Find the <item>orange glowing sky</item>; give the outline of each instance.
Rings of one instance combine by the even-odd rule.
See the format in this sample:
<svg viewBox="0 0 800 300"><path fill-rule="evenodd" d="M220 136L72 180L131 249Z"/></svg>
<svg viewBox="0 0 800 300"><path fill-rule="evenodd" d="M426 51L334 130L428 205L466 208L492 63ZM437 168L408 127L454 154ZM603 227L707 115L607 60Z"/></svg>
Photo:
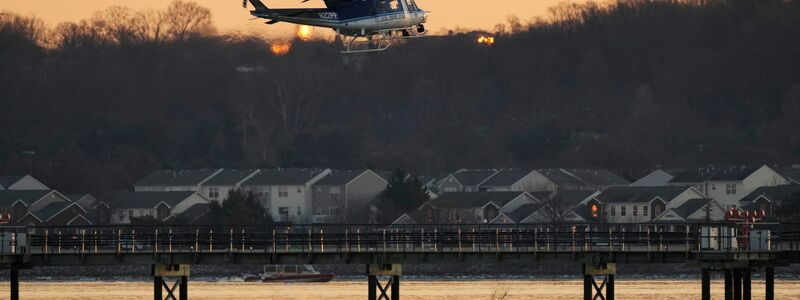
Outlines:
<svg viewBox="0 0 800 300"><path fill-rule="evenodd" d="M490 0L486 1L464 0L416 0L419 5L432 13L428 25L433 32L439 32L445 28L491 29L495 24L504 22L509 15L515 15L526 21L534 17L546 17L548 8L563 2L582 2L586 0ZM172 0L0 0L0 10L6 10L25 15L35 15L42 18L51 26L66 21L75 21L90 17L93 11L101 10L113 5L119 5L137 9L163 9ZM293 27L281 26L267 26L258 21L250 20L249 14L241 6L241 0L193 0L201 5L210 8L213 14L215 24L222 31L236 30L249 32L260 31L270 31L287 32L293 30ZM299 0L263 0L268 6L277 8L290 7L324 7L322 0L313 0L303 6Z"/></svg>

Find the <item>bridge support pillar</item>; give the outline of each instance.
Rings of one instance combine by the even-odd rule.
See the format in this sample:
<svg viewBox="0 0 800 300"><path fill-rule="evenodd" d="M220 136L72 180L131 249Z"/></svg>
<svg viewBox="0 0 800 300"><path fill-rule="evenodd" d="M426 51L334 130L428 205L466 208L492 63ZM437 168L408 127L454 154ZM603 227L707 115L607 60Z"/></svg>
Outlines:
<svg viewBox="0 0 800 300"><path fill-rule="evenodd" d="M733 299L736 300L742 300L742 269L738 268L734 268L736 269L733 269Z"/></svg>
<svg viewBox="0 0 800 300"><path fill-rule="evenodd" d="M731 269L726 269L728 268L724 269L724 284L725 300L733 300L733 270Z"/></svg>
<svg viewBox="0 0 800 300"><path fill-rule="evenodd" d="M702 271L701 278L702 284L701 282L702 295L701 299L704 300L711 300L711 288L710 269L708 268L703 268Z"/></svg>
<svg viewBox="0 0 800 300"><path fill-rule="evenodd" d="M188 277L190 273L189 265L152 265L152 271L154 287L154 300L188 300ZM175 282L165 280L165 277L170 277L177 278ZM166 290L166 295L163 294Z"/></svg>
<svg viewBox="0 0 800 300"><path fill-rule="evenodd" d="M372 264L367 265L368 285L368 300L399 300L400 278L402 271L402 266L398 264ZM384 284L380 282L379 277L388 277L388 281Z"/></svg>
<svg viewBox="0 0 800 300"><path fill-rule="evenodd" d="M745 268L743 269L742 270L742 299L745 300L751 300L751 276L752 278L751 269L749 268Z"/></svg>
<svg viewBox="0 0 800 300"><path fill-rule="evenodd" d="M765 271L765 295L766 295L765 299L768 300L774 300L774 268L772 267L767 267Z"/></svg>
<svg viewBox="0 0 800 300"><path fill-rule="evenodd" d="M13 300L19 300L19 269L15 267L12 267L10 271L10 299Z"/></svg>
<svg viewBox="0 0 800 300"><path fill-rule="evenodd" d="M613 263L599 264L583 264L584 290L584 299L587 300L601 299L610 300L614 300L615 296L615 287L614 278L616 271L616 265ZM597 276L603 276L603 279L598 285Z"/></svg>

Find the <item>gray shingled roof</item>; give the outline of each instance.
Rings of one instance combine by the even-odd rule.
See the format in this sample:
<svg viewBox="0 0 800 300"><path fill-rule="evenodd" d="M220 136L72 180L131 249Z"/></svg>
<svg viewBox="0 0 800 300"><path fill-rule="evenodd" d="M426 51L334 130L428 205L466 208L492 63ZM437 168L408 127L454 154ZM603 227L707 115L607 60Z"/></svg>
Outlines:
<svg viewBox="0 0 800 300"><path fill-rule="evenodd" d="M545 205L528 203L522 205L513 211L512 212L504 213L503 214L510 218L513 222L518 223L528 217L535 212L542 208Z"/></svg>
<svg viewBox="0 0 800 300"><path fill-rule="evenodd" d="M789 169L784 169L779 171L780 174L785 177L789 180L792 181L796 183L800 183L800 168L793 168Z"/></svg>
<svg viewBox="0 0 800 300"><path fill-rule="evenodd" d="M216 172L220 170L219 168L213 168L209 169L176 170L161 170L155 171L139 181L134 185L138 186L192 186L200 184Z"/></svg>
<svg viewBox="0 0 800 300"><path fill-rule="evenodd" d="M243 180L243 179L257 171L253 169L241 170L229 169L225 169L204 183L204 185L209 186L233 186L237 183Z"/></svg>
<svg viewBox="0 0 800 300"><path fill-rule="evenodd" d="M180 192L127 192L119 195L117 204L115 207L118 209L141 208L153 208L161 202L165 203L171 207L173 207L196 193L195 192L187 191L182 191Z"/></svg>
<svg viewBox="0 0 800 300"><path fill-rule="evenodd" d="M4 189L6 189L26 176L27 175L3 175L1 176L0 177L0 186Z"/></svg>
<svg viewBox="0 0 800 300"><path fill-rule="evenodd" d="M0 206L6 207L11 206L15 201L19 200L23 201L26 205L30 205L47 195L52 190L24 190L18 191L17 189L13 191L0 191Z"/></svg>
<svg viewBox="0 0 800 300"><path fill-rule="evenodd" d="M796 194L800 195L800 185L779 185L781 186L765 187L760 187L755 190L740 200L741 203L746 203L751 202L757 199L758 197L763 195L771 201L781 202L792 199L792 196Z"/></svg>
<svg viewBox="0 0 800 300"><path fill-rule="evenodd" d="M438 198L429 201L438 208L482 207L490 202L502 207L525 192L453 192L441 194Z"/></svg>
<svg viewBox="0 0 800 300"><path fill-rule="evenodd" d="M482 183L488 179L498 171L492 170L463 170L452 174L463 186L477 186Z"/></svg>
<svg viewBox="0 0 800 300"><path fill-rule="evenodd" d="M532 170L526 169L517 169L513 170L502 170L493 176L488 180L480 186L493 187L501 187L510 186L516 183L532 172Z"/></svg>
<svg viewBox="0 0 800 300"><path fill-rule="evenodd" d="M627 185L631 183L622 177L608 170L602 169L566 169L561 171L568 172L578 178L582 181L590 185L597 186L614 186Z"/></svg>
<svg viewBox="0 0 800 300"><path fill-rule="evenodd" d="M559 191L556 195L557 200L560 204L564 204L570 207L573 207L577 205L582 201L586 199L597 191L591 190L565 190L563 191Z"/></svg>
<svg viewBox="0 0 800 300"><path fill-rule="evenodd" d="M760 166L739 166L719 167L715 167L690 168L676 175L670 182L675 183L689 183L711 181L740 181L746 178L762 167Z"/></svg>
<svg viewBox="0 0 800 300"><path fill-rule="evenodd" d="M62 210L67 207L73 204L73 202L61 201L57 201L59 202L54 202L49 204L42 208L32 213L37 217L43 222L45 222Z"/></svg>
<svg viewBox="0 0 800 300"><path fill-rule="evenodd" d="M549 180L559 186L564 185L571 185L580 186L585 185L585 183L574 177L567 174L563 172L559 169L539 169L537 171Z"/></svg>
<svg viewBox="0 0 800 300"><path fill-rule="evenodd" d="M314 184L317 186L335 186L344 185L348 183L359 176L365 173L368 170L335 170Z"/></svg>
<svg viewBox="0 0 800 300"><path fill-rule="evenodd" d="M242 184L247 186L260 185L303 185L322 172L322 169L264 169L258 174L252 177Z"/></svg>
<svg viewBox="0 0 800 300"><path fill-rule="evenodd" d="M194 222L199 218L206 214L210 211L210 203L199 203L193 205L187 209L183 212L177 215L178 216L189 222Z"/></svg>
<svg viewBox="0 0 800 300"><path fill-rule="evenodd" d="M685 219L689 217L692 214L703 208L707 204L712 200L709 199L697 198L699 199L691 199L684 203L678 207L673 209L672 210L681 217Z"/></svg>
<svg viewBox="0 0 800 300"><path fill-rule="evenodd" d="M625 186L627 187L612 187L604 191L594 198L603 203L623 203L627 202L638 203L650 202L657 197L661 198L663 201L668 202L692 187L671 186L649 187Z"/></svg>

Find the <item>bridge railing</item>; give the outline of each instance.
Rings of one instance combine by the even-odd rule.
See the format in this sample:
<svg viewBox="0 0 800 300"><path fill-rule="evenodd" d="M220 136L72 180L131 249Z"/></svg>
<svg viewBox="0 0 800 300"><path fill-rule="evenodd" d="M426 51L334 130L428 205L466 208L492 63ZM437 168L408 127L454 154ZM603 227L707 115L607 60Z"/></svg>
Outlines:
<svg viewBox="0 0 800 300"><path fill-rule="evenodd" d="M423 252L580 252L597 251L620 252L688 252L721 251L732 252L795 251L800 243L800 226L796 224L760 224L748 226L746 230L727 224L649 224L454 224L386 225L333 224L319 225L245 226L103 226L81 227L0 227L0 232L14 232L15 236L26 235L26 252L46 254L81 253L86 254L195 252L199 253L224 252L300 253Z"/></svg>

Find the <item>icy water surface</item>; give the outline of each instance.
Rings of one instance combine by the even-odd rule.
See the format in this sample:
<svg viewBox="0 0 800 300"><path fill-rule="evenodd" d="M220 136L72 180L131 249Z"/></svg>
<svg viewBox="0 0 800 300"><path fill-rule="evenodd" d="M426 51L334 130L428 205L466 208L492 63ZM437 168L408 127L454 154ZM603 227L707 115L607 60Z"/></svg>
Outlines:
<svg viewBox="0 0 800 300"><path fill-rule="evenodd" d="M582 283L576 280L516 280L512 281L496 280L480 280L476 281L403 281L401 285L401 299L542 299L580 299L582 295ZM362 281L338 281L322 284L311 283L295 284L271 284L228 282L189 282L189 299L195 300L210 299L222 300L235 299L367 299L366 279ZM20 297L27 300L51 299L114 300L152 299L152 283L141 282L22 282ZM700 280L623 280L618 279L616 283L617 299L625 300L654 299L700 299ZM776 299L800 299L800 280L778 280L776 284ZM753 299L764 299L763 281L754 281L753 286L754 291ZM723 299L722 281L714 281L712 293L715 299ZM8 299L8 283L4 282L0 284L0 299Z"/></svg>

